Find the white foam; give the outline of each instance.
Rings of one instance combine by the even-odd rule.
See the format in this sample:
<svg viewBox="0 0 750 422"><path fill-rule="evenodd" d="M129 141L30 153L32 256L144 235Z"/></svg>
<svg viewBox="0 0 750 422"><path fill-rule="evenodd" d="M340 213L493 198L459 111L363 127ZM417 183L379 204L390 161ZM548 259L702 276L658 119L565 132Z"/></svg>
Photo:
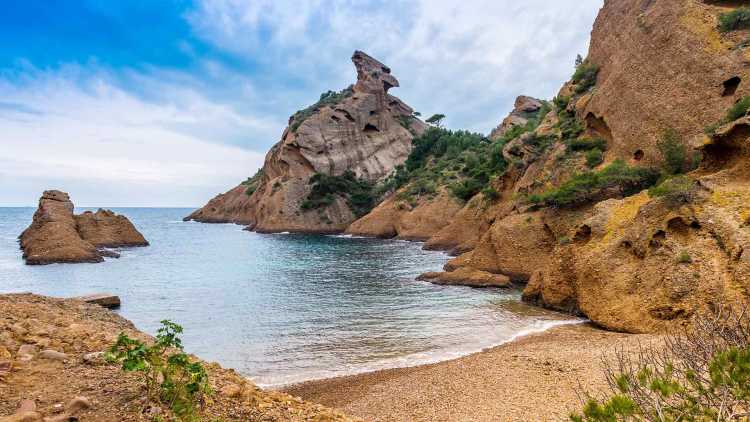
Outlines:
<svg viewBox="0 0 750 422"><path fill-rule="evenodd" d="M448 349L412 354L400 357L373 362L362 365L353 365L330 370L321 370L309 371L303 374L286 375L286 376L256 377L252 379L259 387L276 389L293 384L322 379L360 374L382 370L411 367L447 361L459 358L512 342L522 337L543 332L559 326L584 323L588 320L576 319L565 319L567 320L535 321L531 327L521 330L502 340L486 344L471 344L461 349Z"/></svg>
<svg viewBox="0 0 750 422"><path fill-rule="evenodd" d="M329 237L337 238L356 239L365 239L369 237L349 234L337 234L335 235L326 235Z"/></svg>
<svg viewBox="0 0 750 422"><path fill-rule="evenodd" d="M292 234L288 231L283 232L272 233L270 234L279 235L287 235Z"/></svg>

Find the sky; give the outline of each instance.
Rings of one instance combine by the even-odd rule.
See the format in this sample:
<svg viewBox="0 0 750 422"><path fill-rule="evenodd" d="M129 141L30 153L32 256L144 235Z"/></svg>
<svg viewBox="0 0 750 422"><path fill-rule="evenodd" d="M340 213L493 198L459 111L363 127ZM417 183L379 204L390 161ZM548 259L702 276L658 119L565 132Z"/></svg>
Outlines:
<svg viewBox="0 0 750 422"><path fill-rule="evenodd" d="M44 189L67 190L77 206L171 206L196 207L255 173L269 148L278 141L290 115L316 101L322 91L343 89L357 79L350 57L354 49L362 50L388 65L402 85L389 91L423 114L445 113L447 127L487 133L509 113L518 94L551 99L572 73L576 54L586 55L591 28L603 0L380 0L74 0L4 0L0 21L0 206L34 206Z"/></svg>

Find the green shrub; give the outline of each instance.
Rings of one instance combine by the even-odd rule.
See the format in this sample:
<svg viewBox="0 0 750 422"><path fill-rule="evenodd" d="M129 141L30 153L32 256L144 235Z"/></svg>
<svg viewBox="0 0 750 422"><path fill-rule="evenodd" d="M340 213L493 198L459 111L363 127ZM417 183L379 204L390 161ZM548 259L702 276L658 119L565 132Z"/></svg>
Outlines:
<svg viewBox="0 0 750 422"><path fill-rule="evenodd" d="M197 421L196 408L202 405L204 395L210 393L207 373L200 362L192 362L184 352L181 340L177 335L183 332L182 327L168 320L162 320L162 327L158 329L155 343L149 346L138 340L129 338L124 332L120 334L115 344L106 352L105 357L109 363L120 363L123 371L141 373L146 386L148 399L168 406L181 421Z"/></svg>
<svg viewBox="0 0 750 422"><path fill-rule="evenodd" d="M452 194L463 201L467 201L483 189L483 185L479 180L472 178L466 179L456 183L452 184L449 188Z"/></svg>
<svg viewBox="0 0 750 422"><path fill-rule="evenodd" d="M750 350L748 337L750 328L746 309L735 310L712 302L711 312L707 315L702 314L691 320L690 328L686 328L682 331L674 330L662 340L649 346L642 346L632 354L622 349L615 352L614 362L605 359L605 378L609 387L607 396L595 398L585 393L581 394L587 401L581 414L574 414L570 417L573 422L661 421L746 421L750 412Z"/></svg>
<svg viewBox="0 0 750 422"><path fill-rule="evenodd" d="M259 169L254 176L250 177L240 184L247 186L245 190L245 195L251 196L257 189L259 185L263 175L262 169Z"/></svg>
<svg viewBox="0 0 750 422"><path fill-rule="evenodd" d="M602 138L577 138L575 139L571 139L567 141L567 145L570 150L575 151L586 151L596 149L602 150L602 151L607 149L607 142Z"/></svg>
<svg viewBox="0 0 750 422"><path fill-rule="evenodd" d="M563 207L589 202L598 197L607 195L609 191L624 196L632 195L655 184L659 177L658 170L642 167L630 167L620 159L600 170L595 172L589 171L575 175L558 187L539 194L535 194L528 197L529 202L541 205Z"/></svg>
<svg viewBox="0 0 750 422"><path fill-rule="evenodd" d="M692 192L695 182L690 177L683 175L680 175L669 178L656 186L649 189L649 196L656 198L666 198L673 201L690 202Z"/></svg>
<svg viewBox="0 0 750 422"><path fill-rule="evenodd" d="M587 151L586 156L586 163L589 168L594 168L600 164L604 161L603 154L602 150L595 148Z"/></svg>
<svg viewBox="0 0 750 422"><path fill-rule="evenodd" d="M745 7L741 7L729 12L720 14L719 19L718 27L721 32L729 32L734 30L750 28L750 8Z"/></svg>
<svg viewBox="0 0 750 422"><path fill-rule="evenodd" d="M575 83L575 93L580 94L587 91L596 84L599 69L598 65L591 63L586 60L577 66L571 80Z"/></svg>
<svg viewBox="0 0 750 422"><path fill-rule="evenodd" d="M486 200L490 202L494 202L500 198L500 194L496 189L491 186L488 186L484 188L481 192Z"/></svg>
<svg viewBox="0 0 750 422"><path fill-rule="evenodd" d="M306 119L314 114L324 107L327 106L336 104L353 95L353 85L351 85L340 92L330 91L321 94L319 100L314 104L304 109L297 111L292 117L292 121L290 125L290 130L295 133L299 127Z"/></svg>
<svg viewBox="0 0 750 422"><path fill-rule="evenodd" d="M321 173L316 173L310 178L308 182L312 187L311 191L301 206L302 210L322 209L332 204L337 196L345 198L349 207L355 215L359 217L367 213L374 207L375 203L374 188L373 184L365 180L358 179L352 171L348 170L339 176L328 175Z"/></svg>
<svg viewBox="0 0 750 422"><path fill-rule="evenodd" d="M674 129L669 129L664 132L662 136L657 142L657 146L662 155L663 161L663 170L668 175L672 175L679 174L683 172L687 157L687 153L686 148L679 135Z"/></svg>
<svg viewBox="0 0 750 422"><path fill-rule="evenodd" d="M692 263L692 259L690 255L687 251L683 251L678 255L677 260L677 262L683 264Z"/></svg>
<svg viewBox="0 0 750 422"><path fill-rule="evenodd" d="M738 119L745 116L750 108L750 96L745 96L733 105L729 110L725 118L725 123L729 123Z"/></svg>
<svg viewBox="0 0 750 422"><path fill-rule="evenodd" d="M750 108L750 96L745 96L735 103L727 112L724 118L718 122L708 125L704 130L705 133L710 136L714 134L718 128L725 124L730 123L745 116Z"/></svg>

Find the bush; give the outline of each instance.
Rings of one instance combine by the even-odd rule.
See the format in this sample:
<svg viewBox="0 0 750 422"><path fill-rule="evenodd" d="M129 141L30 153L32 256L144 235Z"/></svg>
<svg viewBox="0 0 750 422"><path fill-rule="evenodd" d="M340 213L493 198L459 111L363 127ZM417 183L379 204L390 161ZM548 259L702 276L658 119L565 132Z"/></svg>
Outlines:
<svg viewBox="0 0 750 422"><path fill-rule="evenodd" d="M496 189L491 186L487 186L481 191L485 199L490 202L494 202L500 198L500 194L498 193Z"/></svg>
<svg viewBox="0 0 750 422"><path fill-rule="evenodd" d="M750 8L744 7L740 7L730 12L719 14L719 20L718 27L721 32L728 32L740 29L750 28Z"/></svg>
<svg viewBox="0 0 750 422"><path fill-rule="evenodd" d="M336 104L353 95L353 85L351 85L340 92L330 91L321 94L319 100L314 104L304 109L297 111L292 117L292 122L290 125L290 129L292 132L296 132L300 125L309 117L316 113L323 107Z"/></svg>
<svg viewBox="0 0 750 422"><path fill-rule="evenodd" d="M718 122L708 125L704 130L705 133L710 136L714 134L718 128L725 124L730 123L745 116L750 108L750 96L745 96L733 105L727 112L724 118Z"/></svg>
<svg viewBox="0 0 750 422"><path fill-rule="evenodd" d="M399 167L375 189L376 196L408 186L402 193L402 199L410 199L414 196L429 195L434 194L439 186L447 186L450 192L459 199L466 200L483 189L493 177L503 173L508 166L501 152L505 142L501 140L494 142L482 135L465 131L453 131L436 127L430 127L420 136L412 140L413 148L403 167Z"/></svg>
<svg viewBox="0 0 750 422"><path fill-rule="evenodd" d="M257 189L259 185L263 175L262 169L259 169L255 174L255 175L247 179L240 184L247 186L245 192L246 195L251 196Z"/></svg>
<svg viewBox="0 0 750 422"><path fill-rule="evenodd" d="M604 195L611 191L622 196L632 195L655 184L659 177L658 170L642 167L630 167L621 160L617 160L600 171L577 174L557 188L538 194L528 196L529 202L542 205L562 207L585 203Z"/></svg>
<svg viewBox="0 0 750 422"><path fill-rule="evenodd" d="M750 108L750 96L745 96L732 106L727 113L725 119L725 123L729 123L738 119L745 116Z"/></svg>
<svg viewBox="0 0 750 422"><path fill-rule="evenodd" d="M692 259L690 255L687 251L683 251L678 255L677 260L677 262L683 264L692 263Z"/></svg>
<svg viewBox="0 0 750 422"><path fill-rule="evenodd" d="M648 190L649 196L656 198L666 198L669 200L681 202L690 202L692 192L695 182L690 177L682 175L668 178L668 179L656 186Z"/></svg>
<svg viewBox="0 0 750 422"><path fill-rule="evenodd" d="M664 345L643 347L636 353L631 354L621 350L617 351L614 362L605 361L605 374L609 387L609 396L599 400L586 393L587 401L581 414L571 415L571 420L583 422L648 421L745 421L750 413L750 328L747 309L736 309L715 304L707 315L698 315L692 321L691 327L665 337Z"/></svg>
<svg viewBox="0 0 750 422"><path fill-rule="evenodd" d="M602 150L596 148L589 150L586 154L586 163L589 168L594 168L600 164L604 161L603 154Z"/></svg>
<svg viewBox="0 0 750 422"><path fill-rule="evenodd" d="M570 150L575 151L586 151L596 149L602 150L602 151L607 149L607 143L605 139L599 138L577 138L568 140L567 145Z"/></svg>
<svg viewBox="0 0 750 422"><path fill-rule="evenodd" d="M664 161L663 164L663 170L668 175L672 175L679 174L683 172L687 156L687 152L684 144L676 131L672 129L669 129L664 132L662 136L657 142L657 146L661 153Z"/></svg>
<svg viewBox="0 0 750 422"><path fill-rule="evenodd" d="M196 408L202 405L204 395L210 393L207 373L200 362L191 362L189 356L183 352L183 346L178 334L182 333L182 327L168 320L162 320L162 327L158 329L155 343L149 346L138 340L129 338L125 333L120 333L116 342L104 356L109 363L120 363L123 370L127 372L139 372L143 377L147 391L148 399L168 406L181 421L190 421L197 420L195 414Z"/></svg>
<svg viewBox="0 0 750 422"><path fill-rule="evenodd" d="M345 198L349 207L356 216L359 217L367 213L374 207L375 203L374 188L373 184L365 180L358 179L352 171L347 170L340 176L334 176L321 173L316 173L309 179L308 183L312 185L311 191L306 199L301 205L301 209L306 210L325 208L333 203L336 197L341 197Z"/></svg>
<svg viewBox="0 0 750 422"><path fill-rule="evenodd" d="M587 91L596 84L599 68L596 64L591 63L586 60L577 66L571 80L575 83L575 93L580 94Z"/></svg>

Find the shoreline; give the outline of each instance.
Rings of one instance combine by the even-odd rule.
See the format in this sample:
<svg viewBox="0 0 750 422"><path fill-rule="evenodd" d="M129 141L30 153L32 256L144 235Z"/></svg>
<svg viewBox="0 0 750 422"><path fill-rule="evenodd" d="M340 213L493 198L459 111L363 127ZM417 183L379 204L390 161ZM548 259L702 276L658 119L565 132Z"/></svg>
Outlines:
<svg viewBox="0 0 750 422"><path fill-rule="evenodd" d="M542 332L519 337L512 341L455 359L410 367L386 369L365 373L304 382L284 387L279 390L342 411L349 415L375 421L426 421L567 420L570 412L582 408L577 391L579 385L584 385L587 391L600 392L607 389L601 362L602 356L610 356L617 347L633 351L641 343L657 340L657 335L629 334L606 331L587 323L561 325Z"/></svg>
<svg viewBox="0 0 750 422"><path fill-rule="evenodd" d="M417 368L423 366L439 364L449 362L485 352L520 340L527 337L543 334L561 327L590 324L589 320L581 319L562 319L558 320L540 321L543 326L524 329L506 339L494 344L452 353L447 351L443 351L441 357L428 358L422 361L413 361L409 363L390 365L385 364L381 367L366 368L339 375L317 377L298 381L270 384L265 384L248 377L255 384L264 389L283 391L310 383L316 383L351 377L363 376L379 372L402 369ZM391 360L405 360L414 354Z"/></svg>

